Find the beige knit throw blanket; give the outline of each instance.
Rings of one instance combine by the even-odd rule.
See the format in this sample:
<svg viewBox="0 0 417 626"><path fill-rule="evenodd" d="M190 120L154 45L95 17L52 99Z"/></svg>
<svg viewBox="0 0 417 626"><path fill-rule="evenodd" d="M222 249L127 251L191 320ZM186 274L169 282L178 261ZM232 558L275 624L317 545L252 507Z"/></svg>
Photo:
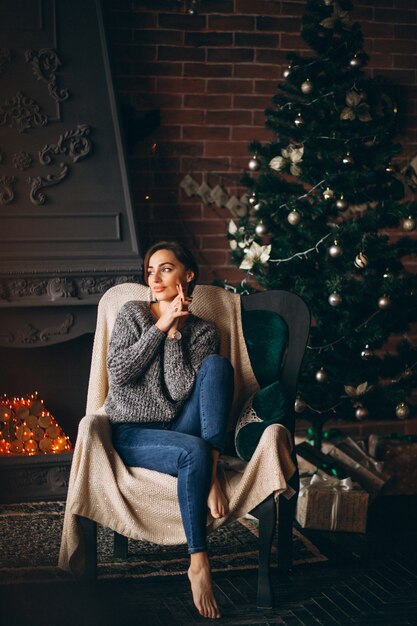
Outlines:
<svg viewBox="0 0 417 626"><path fill-rule="evenodd" d="M85 516L130 538L149 541L159 544L178 544L186 542L177 497L177 479L166 474L140 468L126 467L112 447L110 424L103 407L108 388L106 364L107 348L116 316L122 305L129 300L150 300L149 288L136 284L122 284L108 290L100 301L94 343L87 401L87 416L81 420L72 463L59 560L59 566L80 576L84 566L84 548L77 515ZM287 482L296 470L291 459L292 442L288 430L280 425L271 425L266 429L250 462L246 463L234 458L222 456L220 468L220 478L229 503L229 514L218 521L208 515L208 532L247 513L272 493L279 495L287 490ZM241 326L240 297L220 288L209 286L197 286L193 294L192 313L215 324L220 333L220 353L229 358L235 370L235 394L230 428L234 426L239 412L247 399L259 388L251 367Z"/></svg>

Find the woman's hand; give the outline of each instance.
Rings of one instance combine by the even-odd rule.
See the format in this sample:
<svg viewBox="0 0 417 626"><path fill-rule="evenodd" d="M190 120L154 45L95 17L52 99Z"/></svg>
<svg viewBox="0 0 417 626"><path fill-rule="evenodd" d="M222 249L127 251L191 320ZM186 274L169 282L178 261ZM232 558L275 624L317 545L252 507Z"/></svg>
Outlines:
<svg viewBox="0 0 417 626"><path fill-rule="evenodd" d="M178 283L177 288L178 294L171 302L165 303L159 303L166 306L160 308L161 315L155 325L163 332L167 332L172 328L178 329L178 325L181 318L189 316L188 306L191 302L191 298L185 296L182 286Z"/></svg>

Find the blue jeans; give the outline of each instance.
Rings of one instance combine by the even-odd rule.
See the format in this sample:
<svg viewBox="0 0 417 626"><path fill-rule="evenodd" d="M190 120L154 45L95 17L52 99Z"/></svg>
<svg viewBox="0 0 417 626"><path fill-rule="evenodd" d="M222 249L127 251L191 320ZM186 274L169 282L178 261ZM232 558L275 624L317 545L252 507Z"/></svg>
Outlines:
<svg viewBox="0 0 417 626"><path fill-rule="evenodd" d="M212 466L212 449L221 451L224 445L227 423L233 395L233 369L229 361L223 357L215 354L206 358L201 365L191 394L173 423L151 423L113 424L113 445L126 465L154 470L178 477L178 497L183 524L190 554L207 550L206 530L207 518L207 498L211 484Z"/></svg>

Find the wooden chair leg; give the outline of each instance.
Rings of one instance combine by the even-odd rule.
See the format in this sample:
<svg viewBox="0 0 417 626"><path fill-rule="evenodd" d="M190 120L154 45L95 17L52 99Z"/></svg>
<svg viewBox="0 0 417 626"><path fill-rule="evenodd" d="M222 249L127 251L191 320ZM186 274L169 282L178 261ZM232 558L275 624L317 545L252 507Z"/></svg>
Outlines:
<svg viewBox="0 0 417 626"><path fill-rule="evenodd" d="M82 580L89 581L97 579L97 522L82 516L78 516L79 521L83 536L85 549L85 562L84 571L81 577Z"/></svg>
<svg viewBox="0 0 417 626"><path fill-rule="evenodd" d="M259 564L258 575L257 606L260 608L272 608L273 604L273 594L271 582L270 571L271 549L276 526L277 515L276 504L272 494L251 512L259 521Z"/></svg>
<svg viewBox="0 0 417 626"><path fill-rule="evenodd" d="M282 494L279 498L278 503L278 565L280 570L287 572L292 568L293 552L293 525L295 517L299 486L299 478L298 473L289 481L289 485L294 489L295 493L288 501Z"/></svg>
<svg viewBox="0 0 417 626"><path fill-rule="evenodd" d="M114 549L113 553L115 558L127 559L128 555L128 538L114 531Z"/></svg>

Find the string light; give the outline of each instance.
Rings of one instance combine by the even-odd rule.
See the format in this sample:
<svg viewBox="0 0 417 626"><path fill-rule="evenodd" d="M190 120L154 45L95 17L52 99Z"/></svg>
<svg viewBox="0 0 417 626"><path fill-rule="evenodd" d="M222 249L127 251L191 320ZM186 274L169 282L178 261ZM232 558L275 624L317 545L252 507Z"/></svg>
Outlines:
<svg viewBox="0 0 417 626"><path fill-rule="evenodd" d="M296 202L305 198L309 196L313 191L324 183L325 183L325 179L323 179L309 190L309 191L296 198L295 201ZM289 207L288 203L284 203L280 205L279 205L277 209L273 214L274 215L278 211L283 208L289 208Z"/></svg>
<svg viewBox="0 0 417 626"><path fill-rule="evenodd" d="M307 349L314 350L318 350L319 352L324 351L332 347L345 339L351 334L346 332L346 334L334 341L330 343L319 346L313 346L307 345ZM373 313L363 322L353 329L353 332L358 332L361 327L365 326L377 315L382 312L379 308L378 310Z"/></svg>
<svg viewBox="0 0 417 626"><path fill-rule="evenodd" d="M328 92L328 93L321 95L307 103L303 102L303 106L308 107L320 100L329 96L330 96L334 95L334 92ZM278 105L278 112L283 110L288 107L291 110L293 103L289 102L283 105Z"/></svg>
<svg viewBox="0 0 417 626"><path fill-rule="evenodd" d="M281 263L290 261L296 257L301 258L306 258L308 254L314 251L319 252L319 245L326 240L329 236L334 236L333 232L326 235L319 240L314 246L305 251L296 253L290 257L283 259L269 259L269 262L280 264Z"/></svg>

